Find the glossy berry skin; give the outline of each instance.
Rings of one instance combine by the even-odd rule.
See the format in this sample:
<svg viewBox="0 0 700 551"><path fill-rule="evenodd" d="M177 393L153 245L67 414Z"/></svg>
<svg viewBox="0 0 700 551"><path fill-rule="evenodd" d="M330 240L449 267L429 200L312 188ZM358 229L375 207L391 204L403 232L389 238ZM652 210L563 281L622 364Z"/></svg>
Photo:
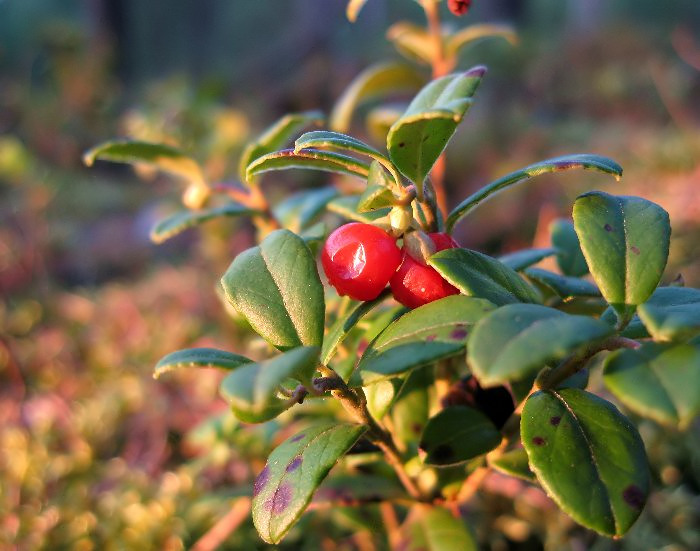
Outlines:
<svg viewBox="0 0 700 551"><path fill-rule="evenodd" d="M401 262L401 252L396 245L396 239L378 227L362 223L349 223L338 228L328 237L321 254L322 265L329 282L340 295L346 295L353 299L365 301L375 299L386 286Z"/></svg>
<svg viewBox="0 0 700 551"><path fill-rule="evenodd" d="M458 290L442 278L438 272L432 267L423 265L411 257L408 253L404 250L403 262L391 279L390 284L394 298L403 305L411 308L415 308L453 294L459 294ZM434 243L437 252L451 248L455 248L459 246L449 235L442 233L432 233L428 235Z"/></svg>

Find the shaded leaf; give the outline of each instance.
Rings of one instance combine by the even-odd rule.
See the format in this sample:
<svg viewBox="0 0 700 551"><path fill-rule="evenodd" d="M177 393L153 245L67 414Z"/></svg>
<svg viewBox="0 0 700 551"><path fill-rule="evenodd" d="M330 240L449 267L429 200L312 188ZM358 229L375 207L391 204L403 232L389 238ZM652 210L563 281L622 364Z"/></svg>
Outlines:
<svg viewBox="0 0 700 551"><path fill-rule="evenodd" d="M312 125L322 125L325 119L323 113L319 111L309 111L297 113L291 113L282 117L265 130L258 138L248 144L242 153L239 162L239 176L242 182L247 180L246 168L255 160L264 155L281 149L295 136L304 129Z"/></svg>
<svg viewBox="0 0 700 551"><path fill-rule="evenodd" d="M179 368L190 367L214 367L228 370L232 370L242 365L253 361L243 356L214 348L190 348L176 351L166 355L157 362L154 373L154 378L159 378L162 374Z"/></svg>
<svg viewBox="0 0 700 551"><path fill-rule="evenodd" d="M650 335L646 328L637 315L634 315L631 320L620 333L621 336L634 339L639 339L650 338ZM602 314L601 313L600 319L612 326L615 326L617 322L617 315L612 307L608 306Z"/></svg>
<svg viewBox="0 0 700 551"><path fill-rule="evenodd" d="M558 361L577 351L613 334L613 328L604 322L585 316L573 316L548 307L530 304L512 304L500 308L481 319L473 329L468 341L468 360L474 374L483 386L494 386L512 381L518 381L536 373L549 363Z"/></svg>
<svg viewBox="0 0 700 551"><path fill-rule="evenodd" d="M358 209L361 198L360 195L349 195L335 198L326 205L329 211L337 214L348 220L367 223L371 223L379 219L388 215L390 210L389 208L379 209L367 212L359 212ZM386 228L390 227L387 221Z"/></svg>
<svg viewBox="0 0 700 551"><path fill-rule="evenodd" d="M256 479L254 486L253 503L253 522L262 539L271 544L278 544L288 531L297 521L307 506L317 488L340 457L344 455L367 429L363 426L350 424L327 424L308 428L296 435L287 439L270 454L266 465Z"/></svg>
<svg viewBox="0 0 700 551"><path fill-rule="evenodd" d="M406 498L406 493L396 481L380 476L376 476L357 473L347 475L333 475L327 479L313 496L313 503L328 503L336 507L346 504L351 505L361 503L371 503L402 498Z"/></svg>
<svg viewBox="0 0 700 551"><path fill-rule="evenodd" d="M458 295L453 295L425 305L409 312L387 327L370 345L363 356L358 366L363 385L369 384L396 376L407 371L462 352L464 348L467 335L472 325L486 313L493 309L493 305L486 300Z"/></svg>
<svg viewBox="0 0 700 551"><path fill-rule="evenodd" d="M583 169L594 170L614 175L618 180L622 174L622 168L614 161L605 157L589 154L578 154L559 157L541 161L509 174L485 186L467 198L451 211L445 223L447 231L451 232L455 224L480 204L501 190L528 180L542 174L565 171L573 169Z"/></svg>
<svg viewBox="0 0 700 551"><path fill-rule="evenodd" d="M700 412L700 348L688 344L670 345L661 345L653 343L647 343L637 350L628 349L615 351L607 357L605 362L604 379L605 384L622 403L637 414L667 425L686 427L691 420Z"/></svg>
<svg viewBox="0 0 700 551"><path fill-rule="evenodd" d="M199 210L181 210L157 222L150 231L150 239L155 243L161 243L182 232L190 228L220 217L232 217L236 216L256 214L257 211L236 203L230 203L221 206Z"/></svg>
<svg viewBox="0 0 700 551"><path fill-rule="evenodd" d="M462 248L455 248L438 252L429 258L428 263L434 268L451 284L467 295L484 298L498 305L519 302L540 302L540 298L536 290L526 282L513 270L497 260L482 253Z"/></svg>
<svg viewBox="0 0 700 551"><path fill-rule="evenodd" d="M614 309L623 321L629 321L636 307L650 297L658 284L666 264L669 249L670 229L668 213L656 204L638 197L613 196L602 192L591 192L578 197L574 205L573 212L575 228L591 273L603 296Z"/></svg>
<svg viewBox="0 0 700 551"><path fill-rule="evenodd" d="M407 551L478 551L478 546L463 520L455 518L447 509L441 507L421 504L417 504L412 506L408 516L402 528L402 537L400 545L400 549Z"/></svg>
<svg viewBox="0 0 700 551"><path fill-rule="evenodd" d="M430 389L434 380L432 370L429 366L409 372L391 409L392 423L392 433L397 440L402 443L403 447L415 453L418 442L428 421L430 406Z"/></svg>
<svg viewBox="0 0 700 551"><path fill-rule="evenodd" d="M529 482L535 481L536 477L529 467L527 453L524 448L519 448L504 453L494 459L488 458L489 465L496 470L504 474L516 477Z"/></svg>
<svg viewBox="0 0 700 551"><path fill-rule="evenodd" d="M542 260L555 254L556 250L552 248L542 248L540 249L526 249L506 254L499 257L498 260L510 268L515 271L520 271L538 263Z"/></svg>
<svg viewBox="0 0 700 551"><path fill-rule="evenodd" d="M282 350L304 345L322 345L325 309L323 289L317 270L315 260L308 247L300 237L287 230L278 230L269 234L258 246L248 249L236 257L222 278L221 282L227 299L238 312L247 319L254 330L274 346Z"/></svg>
<svg viewBox="0 0 700 551"><path fill-rule="evenodd" d="M564 276L539 268L527 268L524 272L527 277L545 286L553 291L553 293L563 299L567 299L573 297L597 297L601 296L599 290L596 285L590 282L576 277Z"/></svg>
<svg viewBox="0 0 700 551"><path fill-rule="evenodd" d="M339 195L338 191L332 187L324 187L324 188L305 190L294 194L288 197L273 208L273 212L275 216L285 228L298 232L310 223L325 210L327 203Z"/></svg>
<svg viewBox="0 0 700 551"><path fill-rule="evenodd" d="M309 169L351 175L366 179L369 171L369 165L352 157L337 153L310 149L297 152L291 149L286 149L260 156L248 166L246 172L247 181L251 181L254 177L269 171L293 169Z"/></svg>
<svg viewBox="0 0 700 551"><path fill-rule="evenodd" d="M658 287L649 299L638 307L638 316L656 341L680 341L689 340L700 333L700 290L692 288L678 287Z"/></svg>
<svg viewBox="0 0 700 551"><path fill-rule="evenodd" d="M610 403L590 393L575 389L536 392L526 401L521 420L522 439L529 458L530 466L545 490L563 510L579 523L599 533L610 536L620 536L626 533L642 511L648 495L650 485L648 465L643 443L635 427Z"/></svg>
<svg viewBox="0 0 700 551"><path fill-rule="evenodd" d="M268 421L295 404L294 400L279 396L281 386L287 379L293 379L309 388L318 363L319 347L298 347L269 360L256 363L249 363L232 371L220 384L220 394L229 404L234 414L239 420L249 423L258 423Z"/></svg>
<svg viewBox="0 0 700 551"><path fill-rule="evenodd" d="M424 180L463 118L472 102L471 98L476 90L486 70L484 67L476 67L464 73L453 74L435 80L426 85L414 98L403 115L391 128L387 136L387 147L390 159L399 170L416 185L418 196L422 198L422 193Z"/></svg>
<svg viewBox="0 0 700 551"><path fill-rule="evenodd" d="M419 89L425 82L425 78L417 71L408 65L396 63L381 63L369 67L356 76L336 103L329 118L329 125L332 130L340 132L347 132L350 127L352 117L355 110L360 104L379 98L400 93L412 93Z"/></svg>
<svg viewBox="0 0 700 551"><path fill-rule="evenodd" d="M517 35L514 29L508 25L483 23L485 24L476 24L463 28L449 36L445 42L445 55L449 58L456 58L459 54L461 50L468 46L485 39L494 38L503 38L514 46L517 42Z"/></svg>
<svg viewBox="0 0 700 551"><path fill-rule="evenodd" d="M562 273L567 276L580 277L586 275L589 271L576 234L573 223L568 220L562 219L556 219L549 226L552 244L556 249L557 264Z"/></svg>
<svg viewBox="0 0 700 551"><path fill-rule="evenodd" d="M441 411L436 415L430 418L423 432L419 446L421 450L425 452L424 463L429 465L446 466L458 464L488 452L497 447L502 439L501 434L489 418L480 411L466 406L452 406Z"/></svg>

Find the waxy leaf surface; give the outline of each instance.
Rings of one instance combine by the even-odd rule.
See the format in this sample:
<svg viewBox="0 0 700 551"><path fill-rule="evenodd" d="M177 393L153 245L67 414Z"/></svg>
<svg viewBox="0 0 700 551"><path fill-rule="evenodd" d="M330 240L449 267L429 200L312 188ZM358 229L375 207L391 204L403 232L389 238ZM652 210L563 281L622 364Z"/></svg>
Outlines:
<svg viewBox="0 0 700 551"><path fill-rule="evenodd" d="M655 340L660 341L678 341L689 340L700 333L700 290L692 288L676 287L658 287L649 300L639 306L637 313L644 325Z"/></svg>
<svg viewBox="0 0 700 551"><path fill-rule="evenodd" d="M320 351L318 347L299 347L266 361L246 364L233 371L220 384L220 394L228 402L237 418L246 423L260 423L272 419L295 403L286 398L279 398L279 392L282 384L290 378L309 388L317 366Z"/></svg>
<svg viewBox="0 0 700 551"><path fill-rule="evenodd" d="M613 328L604 322L585 316L573 316L548 307L530 304L512 304L500 308L481 319L471 332L468 342L468 360L474 374L482 386L494 386L512 381L518 381L536 373L548 364L559 361L582 348L604 339L613 333Z"/></svg>
<svg viewBox="0 0 700 551"><path fill-rule="evenodd" d="M453 295L425 305L409 312L391 324L371 343L360 361L358 368L364 385L369 384L396 376L407 371L462 352L471 326L485 314L494 308L493 304L486 300L458 295Z"/></svg>
<svg viewBox="0 0 700 551"><path fill-rule="evenodd" d="M252 181L254 177L266 172L291 169L303 169L316 170L351 175L366 179L369 171L369 164L365 163L347 155L326 151L309 149L296 152L291 149L285 149L267 154L260 157L248 165L246 173L248 181Z"/></svg>
<svg viewBox="0 0 700 551"><path fill-rule="evenodd" d="M667 425L685 427L700 411L700 348L689 344L665 345L646 342L641 348L634 350L628 349L616 351L607 357L605 362L604 379L605 384L622 403L637 414Z"/></svg>
<svg viewBox="0 0 700 551"><path fill-rule="evenodd" d="M414 98L403 115L391 128L387 136L387 147L390 158L396 167L415 184L420 198L423 187L423 182L471 105L471 99L477 88L486 69L482 67L476 67L464 73L451 74L433 81L426 85Z"/></svg>
<svg viewBox="0 0 700 551"><path fill-rule="evenodd" d="M671 229L667 212L659 206L642 198L610 195L602 192L592 192L580 196L574 204L573 213L575 228L590 271L603 296L623 319L628 320L634 312L636 306L646 301L656 289L665 268L668 254Z"/></svg>
<svg viewBox="0 0 700 551"><path fill-rule="evenodd" d="M322 345L325 309L323 288L318 274L314 257L302 238L287 230L278 230L271 233L257 246L240 253L234 260L224 275L221 281L227 299L236 310L247 319L254 330L274 346L282 350L304 345Z"/></svg>
<svg viewBox="0 0 700 551"><path fill-rule="evenodd" d="M434 268L451 284L467 295L486 299L497 305L501 305L518 302L536 303L541 301L536 290L526 282L512 269L495 259L479 252L461 248L455 248L438 252L429 258L428 263Z"/></svg>
<svg viewBox="0 0 700 551"><path fill-rule="evenodd" d="M232 370L244 364L252 362L252 360L240 355L213 348L190 348L176 351L168 354L159 360L155 367L154 378L158 378L164 373L180 368L189 367L214 367L228 370Z"/></svg>
<svg viewBox="0 0 700 551"><path fill-rule="evenodd" d="M588 273L588 267L572 222L564 219L557 219L550 224L549 229L551 236L552 246L556 248L557 263L563 274L567 276L580 277Z"/></svg>
<svg viewBox="0 0 700 551"><path fill-rule="evenodd" d="M523 271L527 277L551 290L554 294L563 299L567 299L573 297L601 297L600 292L596 285L586 280L570 276L565 276L542 269L538 268L528 268Z"/></svg>
<svg viewBox="0 0 700 551"><path fill-rule="evenodd" d="M445 409L429 419L421 437L419 447L425 454L424 463L429 465L444 466L455 465L486 453L497 447L502 440L502 436L491 420L479 410L465 406L453 406Z"/></svg>
<svg viewBox="0 0 700 551"><path fill-rule="evenodd" d="M266 465L257 477L254 484L253 505L253 522L263 540L271 544L278 544L290 528L294 525L305 509L317 488L340 457L344 455L366 430L365 426L350 424L328 424L310 427L279 445L270 455Z"/></svg>
<svg viewBox="0 0 700 551"><path fill-rule="evenodd" d="M610 536L622 536L628 531L643 509L649 492L650 485L648 465L643 443L635 427L610 403L590 393L575 388L558 391L538 391L528 399L522 412L521 425L522 440L529 458L530 466L545 490L563 510L577 522L599 533Z"/></svg>

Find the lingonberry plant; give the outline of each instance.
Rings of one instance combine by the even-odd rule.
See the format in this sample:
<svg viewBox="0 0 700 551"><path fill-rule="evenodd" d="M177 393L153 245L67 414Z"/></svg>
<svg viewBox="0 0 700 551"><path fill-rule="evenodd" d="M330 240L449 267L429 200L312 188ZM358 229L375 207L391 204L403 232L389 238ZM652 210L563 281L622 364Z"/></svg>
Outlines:
<svg viewBox="0 0 700 551"><path fill-rule="evenodd" d="M96 159L150 164L184 178L189 183L182 200L186 209L156 224L151 236L157 242L217 216L249 216L258 230L259 244L237 255L220 281L227 301L270 346L268 359L257 361L230 351L202 348L181 350L164 357L156 367L156 375L178 367L217 367L229 372L219 387L236 418L245 423L264 423L277 418L296 428L270 455L251 488L253 520L262 540L279 543L314 499L358 507L383 502L389 545L436 549L475 549L474 535L454 511L470 499L489 469L536 483L575 521L601 534L618 538L628 531L643 509L652 487L645 449L635 425L611 402L587 390L589 370L600 369L607 388L627 410L665 425L684 428L700 410L700 290L662 283L671 232L667 212L649 200L594 191L578 196L573 206L573 222L560 221L552 227L552 248L524 250L498 258L461 247L451 236L456 225L495 193L545 173L582 169L594 170L620 178L623 169L613 160L593 154L575 154L536 163L492 182L447 211L443 186L443 150L467 112L486 70L483 66L453 73L460 48L487 35L513 38L509 28L478 24L450 33L439 24L437 0L419 0L429 20L427 29L400 22L388 32L400 51L431 66L434 78L427 83L419 70L405 64L380 64L360 74L338 101L327 123L320 112L287 114L246 148L240 162L240 184L210 184L196 162L170 146L132 141L107 142L85 154L88 165ZM302 191L272 206L260 184L263 173L294 168L319 170L338 174L329 186ZM382 106L369 113L369 134L386 142L384 151L348 134L353 113L363 101L419 89L407 107ZM533 267L545 257L556 257L560 273ZM471 2L448 2L452 13L463 14ZM351 1L347 12L352 19L365 2ZM324 492L315 492L338 462ZM330 128L298 134L311 124ZM347 178L359 180L361 188L347 184ZM281 148L296 136L292 149Z"/></svg>

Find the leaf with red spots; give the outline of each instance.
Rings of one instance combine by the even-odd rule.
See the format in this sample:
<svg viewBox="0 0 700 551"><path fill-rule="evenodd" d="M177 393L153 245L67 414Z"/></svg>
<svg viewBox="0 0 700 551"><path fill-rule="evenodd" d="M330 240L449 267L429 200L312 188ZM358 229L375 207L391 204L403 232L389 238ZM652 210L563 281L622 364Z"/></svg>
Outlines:
<svg viewBox="0 0 700 551"><path fill-rule="evenodd" d="M426 455L424 461L428 465L447 466L462 463L490 451L498 446L502 438L499 431L486 415L476 409L465 406L455 406L444 409L429 419L421 438L419 447Z"/></svg>
<svg viewBox="0 0 700 551"><path fill-rule="evenodd" d="M386 328L369 346L358 365L358 369L363 386L397 376L410 370L432 363L437 360L464 353L466 334L474 324L495 306L488 300L460 295L452 295L417 308L405 314Z"/></svg>
<svg viewBox="0 0 700 551"><path fill-rule="evenodd" d="M614 308L624 325L630 320L637 306L648 300L659 283L667 262L671 229L667 212L657 204L638 197L615 196L600 192L589 192L578 197L573 208L574 226L590 271L604 298Z"/></svg>
<svg viewBox="0 0 700 551"><path fill-rule="evenodd" d="M363 426L351 424L325 424L308 428L302 433L286 440L271 453L265 466L254 483L253 509L253 521L262 539L271 544L278 544L290 528L296 523L308 504L317 488L340 457L345 454L366 430Z"/></svg>
<svg viewBox="0 0 700 551"><path fill-rule="evenodd" d="M541 391L534 394L527 400L521 417L521 435L531 468L546 491L562 509L580 524L607 536L621 536L627 532L643 509L650 488L649 471L643 443L635 427L614 405L586 391L575 389L565 389L557 391Z"/></svg>

